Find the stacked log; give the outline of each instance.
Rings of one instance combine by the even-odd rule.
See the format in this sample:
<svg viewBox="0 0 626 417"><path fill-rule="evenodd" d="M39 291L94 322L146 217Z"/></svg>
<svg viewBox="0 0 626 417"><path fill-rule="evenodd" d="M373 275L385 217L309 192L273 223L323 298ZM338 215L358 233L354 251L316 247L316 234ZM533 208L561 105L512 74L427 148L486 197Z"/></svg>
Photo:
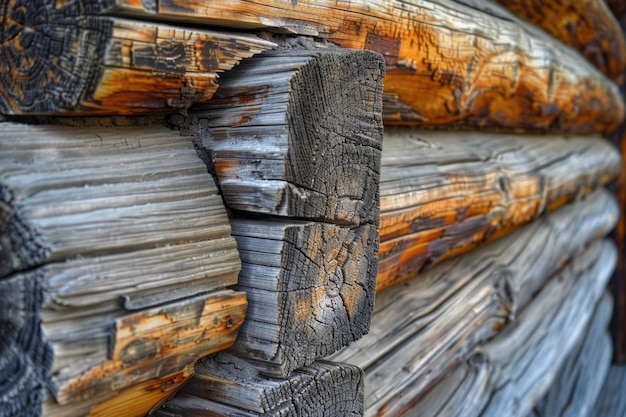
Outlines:
<svg viewBox="0 0 626 417"><path fill-rule="evenodd" d="M608 141L592 136L583 136L574 138L468 132L436 132L387 129L385 133L380 188L381 197L380 260L377 287L381 290L410 277L445 259L469 250L484 242L500 237L548 212L584 196L618 176L620 168L620 157Z"/></svg>
<svg viewBox="0 0 626 417"><path fill-rule="evenodd" d="M618 89L586 61L554 40L495 5L451 0L426 1L417 4L401 0L373 3L362 0L345 3L277 0L260 3L245 1L216 1L206 4L138 2L123 0L76 0L56 5L4 0L2 6L6 36L2 40L3 73L13 74L1 92L6 102L1 106L4 113L44 112L48 113L78 106L86 112L115 112L118 104L133 112L187 107L191 104L206 101L212 94L214 76L194 75L213 72L221 57L249 56L251 52L270 49L270 45L237 38L225 44L238 46L223 51L214 36L182 27L158 26L123 20L133 17L149 20L285 32L324 38L346 48L374 50L385 56L388 70L385 81L386 123L441 125L490 126L524 129L583 132L615 130L624 114L624 106ZM22 84L20 74L32 74L33 83ZM167 33L180 35L181 43L164 39ZM43 91L47 100L35 100L31 91ZM64 88L58 89L52 79L59 79ZM96 67L95 73L82 67ZM35 69L52 67L50 72ZM195 56L206 56L205 63ZM111 69L100 74L107 64Z"/></svg>
<svg viewBox="0 0 626 417"><path fill-rule="evenodd" d="M381 106L384 62L378 54L311 45L306 49L283 49L258 55L224 76L212 101L190 114L188 129L216 178L228 207L232 209L231 225L243 262L237 289L246 292L249 303L246 320L233 347L226 353L206 358L197 365L197 373L179 395L158 412L162 415L189 415L206 409L221 415L360 415L363 408L363 378L361 369L347 364L318 361L357 340L369 330L376 283L379 210L378 190L382 134Z"/></svg>
<svg viewBox="0 0 626 417"><path fill-rule="evenodd" d="M70 0L56 4L0 0L3 34L0 38L0 66L9 76L0 81L0 112L12 115L104 115L179 111L166 122L182 132L152 125L144 129L70 129L9 124L0 137L1 178L0 320L9 337L0 346L0 385L13 387L0 393L0 415L62 415L156 414L162 417L205 415L235 416L332 415L542 415L571 405L549 386L575 372L606 367L606 342L598 362L587 361L593 340L601 340L611 302L603 294L616 257L610 244L602 241L620 215L613 198L600 189L618 174L620 156L598 134L615 130L625 113L619 89L581 56L496 4L463 0L365 2L217 1L202 5L176 2ZM606 21L606 8L585 8L594 38L577 45L572 34L570 41L584 51L602 49L594 63L616 80L624 45L619 29L607 24L607 39L591 17ZM387 130L383 146L383 119L386 124L499 130L494 132ZM601 376L565 388L580 400L596 397Z"/></svg>
<svg viewBox="0 0 626 417"><path fill-rule="evenodd" d="M243 321L246 308L245 293L225 288L236 283L241 264L223 203L212 180L192 144L167 128L117 128L42 126L2 123L0 138L0 169L2 248L0 290L0 315L2 322L0 373L1 377L0 416L39 415L55 416L108 415L114 410L124 410L126 415L141 416L170 395L193 373L193 362L200 357L231 346Z"/></svg>
<svg viewBox="0 0 626 417"><path fill-rule="evenodd" d="M581 202L567 206L532 223L509 236L446 262L400 285L394 286L378 294L371 331L367 336L331 358L353 364L365 369L366 415L403 415L458 364L468 359L478 346L496 336L501 329L521 312L536 292L542 289L550 277L565 273L560 269L572 259L579 259L583 269L595 261L602 246L596 245L589 255L583 255L587 243L605 234L614 226L618 213L614 199L604 192L598 192ZM607 276L612 271L610 262L604 261ZM472 397L469 392L460 398L468 402ZM457 391L442 389L447 396ZM450 378L457 381L458 375L454 372ZM476 382L466 384L473 389ZM553 278L556 283L565 278ZM485 379L492 375L485 371Z"/></svg>

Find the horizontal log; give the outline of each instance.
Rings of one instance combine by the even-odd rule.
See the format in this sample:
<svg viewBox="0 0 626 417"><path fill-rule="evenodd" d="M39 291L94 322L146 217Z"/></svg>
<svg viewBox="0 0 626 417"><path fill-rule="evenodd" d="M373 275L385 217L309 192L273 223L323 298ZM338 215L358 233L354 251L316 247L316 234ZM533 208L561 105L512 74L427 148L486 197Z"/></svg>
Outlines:
<svg viewBox="0 0 626 417"><path fill-rule="evenodd" d="M130 15L141 15L145 18L293 33L324 38L346 48L374 50L384 55L387 63L387 75L385 79L385 120L387 124L491 126L522 130L544 130L582 132L615 130L624 115L624 106L618 88L583 58L496 5L466 6L463 1L444 0L415 2L400 0L369 2L363 0L346 2L273 0L268 2L232 1L215 1L210 4L195 5L176 0L138 3L125 0L108 1L109 12Z"/></svg>
<svg viewBox="0 0 626 417"><path fill-rule="evenodd" d="M554 333L540 332L541 324L536 331L540 336L527 342L518 340L514 348L505 360L515 367L511 376L520 380L526 379L528 383L525 387L520 386L512 398L521 399L519 405L520 411L501 410L502 414L487 414L486 408L495 388L492 381L503 376L485 363L485 358L479 354L457 364L433 388L413 399L410 410L411 415L446 416L459 416L476 417L486 415L503 415L535 417L563 415L572 416L595 416L600 414L588 414L594 403L593 396L597 395L600 385L610 361L610 343L606 329L611 307L610 298L606 293L590 321L578 323L575 319L581 319L580 315L571 310L563 314L572 313L565 331L553 329ZM567 355L567 351L551 350L547 343L553 343L558 348L565 348L567 344L573 344L567 330L586 326L583 345L576 345L573 354ZM530 358L539 361L542 354L556 361L547 374L541 374L545 369L535 369L532 364L527 368L522 368ZM583 355L583 362L577 364L578 368L568 369L561 367L558 377L550 382L548 378L553 378L560 363L567 362L573 357L577 361L579 353ZM555 414L541 414L547 404ZM534 403L540 404L528 414L523 413ZM506 329L499 337L513 337L514 332L508 333ZM549 395L541 399L541 392L550 388ZM531 346L542 335L548 339ZM580 305L588 315L589 305ZM527 309L534 309L538 306L533 302ZM576 305L569 304L566 308L577 309ZM597 277L586 277L589 282ZM573 296L570 291L564 295ZM574 374L567 371L581 371ZM519 319L529 315L525 313ZM559 405L565 406L562 410ZM585 348L579 352L580 347ZM562 301L563 295L558 300Z"/></svg>
<svg viewBox="0 0 626 417"><path fill-rule="evenodd" d="M578 257L588 242L607 233L614 225L617 218L617 204L607 192L596 192L585 200L563 208L522 228L512 235L446 262L415 278L381 292L377 296L373 319L369 334L333 356L331 360L355 364L366 371L366 415L376 415L384 410L400 410L403 406L403 395L409 401L435 383L454 363L467 357L478 344L492 337L526 305L536 291L570 259Z"/></svg>
<svg viewBox="0 0 626 417"><path fill-rule="evenodd" d="M377 287L381 290L405 279L445 259L473 248L482 243L506 234L543 214L581 197L616 177L620 172L621 157L610 143L598 137L585 137L577 138L509 135L472 132L433 132L399 129L387 129L385 133L381 167L380 261Z"/></svg>
<svg viewBox="0 0 626 417"><path fill-rule="evenodd" d="M42 397L41 389L49 389L57 405L66 406L57 412L66 416L82 415L85 401L92 407L117 395L119 391L137 384L171 375L182 370L201 356L231 347L244 318L246 306L245 294L228 290L213 292L134 312L119 307L118 298L114 297L106 303L94 304L81 308L60 310L55 305L55 294L46 289L47 282L56 278L52 268L43 267L33 272L18 274L0 281L3 308L0 315L5 320L9 321L7 338L3 341L3 348L16 351L22 366L33 369L28 375L35 387L32 394L20 393L35 396L36 400L24 404L28 409L22 411L37 414L38 402ZM98 263L113 271L116 267L115 257L96 259ZM15 376L9 372L14 365L7 362L0 373L11 381ZM72 264L68 262L57 267L57 275L72 271ZM159 391L166 397L171 393Z"/></svg>
<svg viewBox="0 0 626 417"><path fill-rule="evenodd" d="M599 398L595 405L592 415L596 417L606 417L622 415L626 412L626 396L623 395L623 388L626 383L626 367L622 364L613 364L609 370Z"/></svg>
<svg viewBox="0 0 626 417"><path fill-rule="evenodd" d="M597 308L592 319L589 324L581 344L573 352L569 354L550 387L549 391L533 410L535 417L545 417L563 415L574 417L595 417L599 415L592 412L601 390L610 367L612 355L612 344L610 336L607 330L612 314L613 301L610 295L606 292L605 297Z"/></svg>
<svg viewBox="0 0 626 417"><path fill-rule="evenodd" d="M192 104L208 100L216 89L218 73L228 70L244 58L273 47L272 43L253 36L204 30L98 15L98 9L104 2L85 0L77 0L58 4L35 1L3 0L0 4L0 15L4 16L0 41L0 70L4 75L0 83L0 112L7 114L132 114L184 110Z"/></svg>
<svg viewBox="0 0 626 417"><path fill-rule="evenodd" d="M376 226L365 224L356 228L315 222L268 220L248 220L232 219L233 234L237 240L242 262L242 270L237 288L246 292L249 303L246 320L231 352L249 360L264 373L271 376L286 377L293 371L331 354L361 337L368 332L374 300L377 261L376 254L378 238Z"/></svg>
<svg viewBox="0 0 626 417"><path fill-rule="evenodd" d="M603 294L615 266L616 258L615 248L611 242L604 241L591 265L587 265L576 259L565 275L565 279L550 282L512 324L493 340L478 350L484 364L489 367L492 377L486 395L490 397L486 408L480 416L526 416L531 410L536 401L547 391L568 354L580 341L597 305Z"/></svg>
<svg viewBox="0 0 626 417"><path fill-rule="evenodd" d="M278 379L262 376L250 369L248 364L241 359L222 353L202 359L196 366L196 373L182 391L169 401L163 410L157 411L156 416L161 417L176 415L199 415L200 407L210 414L215 410L226 416L354 416L363 415L363 371L357 367L345 364L323 361L319 361L295 371L289 379ZM236 407L229 412L229 407Z"/></svg>
<svg viewBox="0 0 626 417"><path fill-rule="evenodd" d="M237 255L223 203L213 182L195 151L191 140L181 140L179 134L164 127L139 129L127 128L81 128L45 125L40 126L3 123L0 132L0 224L3 231L0 258L0 277L15 271L29 269L48 262L56 262L80 256L84 257L160 248L181 244L188 244L171 249L181 258L195 246L213 243L211 248L196 248L200 257L196 258L198 272L211 257L200 253L208 250L224 256L224 262L233 264L235 268L215 270L215 276L226 275L220 286L236 283L237 265L233 258Z"/></svg>
<svg viewBox="0 0 626 417"><path fill-rule="evenodd" d="M237 210L355 225L378 222L378 185L383 126L381 117L382 95L382 81L385 69L382 57L376 53L325 47L271 51L249 59L220 78L220 88L208 105L194 107L190 131L206 153L206 158L216 175L225 200L229 207Z"/></svg>
<svg viewBox="0 0 626 417"><path fill-rule="evenodd" d="M520 17L540 27L563 42L579 51L582 55L602 72L619 84L623 82L626 69L626 42L622 29L604 0L587 0L567 3L558 1L520 0L496 0L501 4Z"/></svg>
<svg viewBox="0 0 626 417"><path fill-rule="evenodd" d="M225 209L215 185L190 140L164 127L118 128L43 126L2 123L0 134L0 226L2 233L0 296L0 318L4 336L0 348L15 360L0 363L0 385L14 380L19 400L11 400L19 414L39 415L42 408L46 415L73 416L104 413L103 409L118 409L131 402L128 412L140 416L178 389L189 375L188 366L201 356L230 347L245 316L246 294L223 289L236 283L241 263ZM17 363L22 377L13 373ZM42 394L49 391L51 399Z"/></svg>

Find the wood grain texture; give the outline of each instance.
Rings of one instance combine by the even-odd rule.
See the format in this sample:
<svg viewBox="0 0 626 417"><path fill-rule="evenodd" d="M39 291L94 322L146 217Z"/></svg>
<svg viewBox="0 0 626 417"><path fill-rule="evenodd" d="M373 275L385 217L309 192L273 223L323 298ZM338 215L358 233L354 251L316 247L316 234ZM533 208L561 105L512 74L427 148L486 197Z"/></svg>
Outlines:
<svg viewBox="0 0 626 417"><path fill-rule="evenodd" d="M597 308L580 345L569 354L551 385L548 392L533 410L536 417L562 416L567 417L600 417L596 414L592 414L593 408L601 392L603 385L611 364L612 352L612 342L607 330L612 313L613 301L610 295L606 292L605 297Z"/></svg>
<svg viewBox="0 0 626 417"><path fill-rule="evenodd" d="M393 415L431 386L455 363L467 357L478 344L491 338L527 304L535 292L570 259L579 257L587 242L605 234L614 226L618 211L614 200L607 192L597 192L580 202L566 207L539 219L509 236L441 264L430 271L400 285L392 287L378 294L370 333L332 357L333 360L355 364L366 371L366 415Z"/></svg>
<svg viewBox="0 0 626 417"><path fill-rule="evenodd" d="M606 380L604 384L599 398L595 405L592 415L596 417L606 417L624 415L626 412L626 396L623 395L623 388L626 383L626 366L622 364L614 364L609 369Z"/></svg>
<svg viewBox="0 0 626 417"><path fill-rule="evenodd" d="M598 137L583 137L577 138L509 135L472 132L431 132L408 129L386 129L384 140L380 183L381 209L379 267L377 288L381 290L408 278L447 258L467 251L482 243L504 235L545 213L583 196L613 179L620 174L620 156L610 143Z"/></svg>
<svg viewBox="0 0 626 417"><path fill-rule="evenodd" d="M590 259L586 256L574 260L561 280L552 280L539 293L528 307L501 334L478 350L477 354L483 358L483 363L489 367L492 377L486 395L491 398L480 416L525 416L553 383L556 375L567 356L580 341L597 305L605 291L616 261L616 254L613 243L604 241L589 251L596 249L595 259Z"/></svg>
<svg viewBox="0 0 626 417"><path fill-rule="evenodd" d="M191 141L166 128L153 127L143 131L130 128L79 128L43 125L39 126L3 123L0 132L0 171L2 246L0 276L27 269L49 262L56 262L79 256L85 257L161 248L181 244L172 248L172 254L193 250L194 246L213 244L213 252L223 255L225 264L232 263L237 256L224 207L216 188L203 163L197 156ZM237 268L235 262L235 269L222 269L229 283L236 283ZM198 269L210 259L202 256L196 259ZM198 249L198 255L208 248Z"/></svg>
<svg viewBox="0 0 626 417"><path fill-rule="evenodd" d="M102 408L119 409L132 402L134 415L145 415L154 404L170 396L189 376L188 366L203 355L231 347L243 320L247 303L244 293L223 289L236 283L241 263L225 209L211 176L195 151L192 141L164 127L153 126L142 129L21 125L2 122L0 137L0 226L2 233L0 296L0 321L3 337L0 348L12 361L1 363L2 385L11 381L17 390L2 394L3 415L37 415L72 416L104 413ZM17 363L22 371L13 376ZM53 397L44 399L44 391Z"/></svg>
<svg viewBox="0 0 626 417"><path fill-rule="evenodd" d="M618 84L623 84L626 66L626 42L622 29L604 0L565 1L561 0L544 1L534 0L496 0L518 16L541 28L566 44L576 49L590 62Z"/></svg>
<svg viewBox="0 0 626 417"><path fill-rule="evenodd" d="M0 70L4 75L0 83L0 112L7 114L132 114L184 110L192 104L208 100L217 87L217 74L229 69L241 60L263 50L270 49L274 44L255 37L124 19L96 14L106 1L74 0L59 3L25 0L3 0L0 4L2 20L0 43Z"/></svg>
<svg viewBox="0 0 626 417"><path fill-rule="evenodd" d="M235 416L292 416L297 417L312 416L339 416L354 417L361 416L363 412L363 371L356 366L325 361L317 361L310 365L297 370L287 379L279 379L262 376L255 372L245 361L224 353L220 353L200 360L196 367L196 373L182 391L166 404L165 408L155 414L159 417L170 416L174 413L187 416L199 411L198 404L203 404L209 414L214 409L223 413L216 415ZM227 413L229 407L237 407ZM237 408L241 414L236 413Z"/></svg>
<svg viewBox="0 0 626 417"><path fill-rule="evenodd" d="M237 240L242 262L242 268L237 289L246 292L249 303L246 320L231 352L249 360L264 373L272 376L285 377L295 370L350 344L368 332L374 301L377 260L376 255L378 239L376 226L365 224L356 228L315 222L268 220L250 220L238 218L232 220L233 234Z"/></svg>
<svg viewBox="0 0 626 417"><path fill-rule="evenodd" d="M384 55L387 63L387 74L385 80L385 120L387 124L491 126L520 130L542 130L582 132L615 130L624 114L624 105L616 86L580 56L496 5L465 5L466 1L440 0L420 1L392 0L336 2L275 0L263 2L249 1L215 1L210 4L175 0L143 4L117 0L115 13L142 14L149 18L284 32L325 38L343 47L376 51Z"/></svg>
<svg viewBox="0 0 626 417"><path fill-rule="evenodd" d="M117 396L119 392L138 384L147 383L150 389L157 389L156 394L166 398L172 393L161 390L162 378L166 381L201 356L230 347L245 316L246 300L244 293L227 290L213 292L134 312L120 307L119 297L112 297L106 302L76 308L66 305L59 306L56 296L63 296L46 288L49 281L57 277L46 267L42 267L32 272L17 274L0 281L3 297L3 320L12 320L11 326L2 325L9 351L14 351L29 370L19 379L36 385L28 396L40 396L28 403L17 403L18 413L5 415L37 414L36 410L41 407L42 387L49 389L54 398L50 414L44 406L45 415L84 416L84 410ZM112 272L116 269L116 258L107 259L101 258L95 261ZM57 274L73 273L71 261L57 268ZM13 368L14 364L3 362L3 375ZM33 292L33 285L41 289ZM14 317L23 317L18 323Z"/></svg>
<svg viewBox="0 0 626 417"><path fill-rule="evenodd" d="M273 51L253 57L220 78L220 87L213 99L206 106L197 106L191 116L195 121L190 129L207 154L206 158L216 175L226 203L236 210L354 225L378 222L378 185L383 126L381 116L384 63L380 55L367 51L346 50L326 47Z"/></svg>
<svg viewBox="0 0 626 417"><path fill-rule="evenodd" d="M611 347L606 328L611 306L610 297L606 293L589 321L578 323L579 314L571 311L566 330L547 335L538 328L536 332L548 340L537 342L538 337L515 341L507 359L514 373L499 374L492 369L481 354L476 354L469 359L458 363L432 388L415 398L411 408L406 410L408 415L426 415L436 417L477 417L483 415L496 415L536 417L551 416L601 416L590 412L598 395L610 361ZM520 381L525 379L526 383L511 397L512 401L519 400L518 408L500 410L502 414L487 414L486 407L495 390L494 381L508 375ZM583 338L568 355L566 350L571 338L567 331L584 326ZM532 361L541 362L541 354L556 362L546 371L545 362L537 369ZM534 403L539 404L527 414L522 414ZM528 313L537 307L534 301L528 306ZM548 394L541 399L541 392L549 389ZM568 305L569 309L577 309L576 305ZM518 319L524 319L526 311ZM588 310L586 303L581 309Z"/></svg>

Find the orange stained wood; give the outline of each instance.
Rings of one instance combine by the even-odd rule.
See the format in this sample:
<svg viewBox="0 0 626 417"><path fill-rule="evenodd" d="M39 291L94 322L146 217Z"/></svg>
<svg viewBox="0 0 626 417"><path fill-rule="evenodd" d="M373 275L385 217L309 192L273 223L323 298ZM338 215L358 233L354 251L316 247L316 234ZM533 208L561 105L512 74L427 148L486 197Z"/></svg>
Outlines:
<svg viewBox="0 0 626 417"><path fill-rule="evenodd" d="M134 385L180 372L199 358L208 354L229 348L233 344L244 318L247 305L245 294L240 292L219 291L190 300L135 313L116 320L114 341L110 360L60 383L54 397L62 405L94 397L103 392L115 393Z"/></svg>
<svg viewBox="0 0 626 417"><path fill-rule="evenodd" d="M232 27L264 29L326 38L342 47L373 50L384 54L388 66L384 85L388 100L399 102L398 106L388 104L385 116L386 123L429 125L462 124L476 127L495 126L519 130L610 131L615 129L624 115L624 104L616 86L579 56L534 28L492 15L450 0L424 1L418 4L401 0L340 2L325 0L214 1L210 2L168 0L146 6L144 13L166 19Z"/></svg>
<svg viewBox="0 0 626 417"><path fill-rule="evenodd" d="M180 372L165 376L148 380L117 392L113 398L99 404L91 410L88 417L104 417L113 416L136 417L143 417L149 414L165 403L165 401L181 389L194 373L194 364L190 363Z"/></svg>
<svg viewBox="0 0 626 417"><path fill-rule="evenodd" d="M624 72L626 68L626 41L621 27L604 0L497 0L503 5L519 16L540 27L560 40L576 49L605 74L620 84L624 81Z"/></svg>
<svg viewBox="0 0 626 417"><path fill-rule="evenodd" d="M479 198L472 200L455 199L438 202L439 211L429 213L428 222L431 228L411 232L412 225L410 216L396 218L394 223L394 212L381 213L381 239L379 254L379 267L377 279L377 292L412 277L434 264L468 251L480 244L497 239L510 233L531 221L546 210L555 210L577 198L588 194L610 180L614 176L602 176L593 180L583 176L576 180L542 192L537 178L527 178L515 179L510 182L511 200L499 199L494 195L491 202L483 201ZM421 206L407 212L420 213ZM393 226L392 232L388 231L389 225ZM396 236L392 238L383 238L382 236Z"/></svg>
<svg viewBox="0 0 626 417"><path fill-rule="evenodd" d="M49 2L38 7L25 7L17 0L0 1L0 15L8 17L2 21L2 32L11 35L0 38L0 73L5 74L0 81L0 112L7 114L132 114L184 110L194 103L208 101L217 87L217 74L230 69L242 59L276 46L253 35L213 31L110 16L86 16L86 10L97 11L90 0L78 0L83 7L76 6L76 2ZM123 6L138 13L145 9L145 2L129 1Z"/></svg>

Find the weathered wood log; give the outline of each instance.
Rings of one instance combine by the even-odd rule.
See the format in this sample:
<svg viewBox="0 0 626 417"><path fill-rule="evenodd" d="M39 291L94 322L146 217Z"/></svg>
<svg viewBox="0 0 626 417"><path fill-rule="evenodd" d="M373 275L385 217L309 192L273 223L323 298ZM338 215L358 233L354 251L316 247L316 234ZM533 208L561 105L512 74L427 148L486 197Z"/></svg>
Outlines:
<svg viewBox="0 0 626 417"><path fill-rule="evenodd" d="M549 388L568 353L579 343L611 276L616 260L616 252L611 242L605 241L600 244L596 256L591 265L582 262L590 259L575 259L562 278L549 282L516 320L494 339L478 350L482 363L490 369L491 378L486 394L490 400L480 416L526 416L537 401Z"/></svg>
<svg viewBox="0 0 626 417"><path fill-rule="evenodd" d="M598 137L571 138L509 135L469 132L430 132L410 130L387 129L384 140L380 189L381 196L380 259L377 285L380 290L405 279L444 259L466 251L484 242L503 235L549 211L585 195L619 175L621 158L619 154L610 143Z"/></svg>
<svg viewBox="0 0 626 417"><path fill-rule="evenodd" d="M585 200L565 207L532 223L509 236L446 262L420 276L378 294L370 333L332 357L333 360L354 364L366 370L366 415L393 414L404 407L402 397L410 401L437 381L452 364L468 356L476 345L492 337L525 305L535 292L570 259L577 257L588 242L607 233L614 225L618 215L614 199L607 192L595 192Z"/></svg>
<svg viewBox="0 0 626 417"><path fill-rule="evenodd" d="M220 287L236 283L237 266L231 262L237 257L224 207L216 188L203 163L197 156L191 141L164 127L155 127L140 131L129 128L98 129L55 126L31 126L4 122L0 131L0 187L2 244L0 276L40 265L79 256L83 257L136 250L152 249L185 243L172 249L172 254L180 251L181 260L188 258L184 250L197 250L199 254L211 250L224 256L224 269L214 271ZM195 259L200 272L202 262L215 262L207 254ZM193 249L194 245L208 245L212 242L213 248ZM204 272L198 273L195 278L205 280Z"/></svg>
<svg viewBox="0 0 626 417"><path fill-rule="evenodd" d="M613 302L608 292L604 299L597 308L584 336L583 343L568 356L551 385L549 391L533 410L536 417L566 416L571 417L598 417L598 414L591 414L600 393L611 363L612 351L612 343L607 329L611 318Z"/></svg>
<svg viewBox="0 0 626 417"><path fill-rule="evenodd" d="M555 0L551 1L527 0L495 0L517 15L540 27L566 44L575 48L601 71L619 84L623 83L626 67L626 43L622 29L604 0L591 0L563 2Z"/></svg>
<svg viewBox="0 0 626 417"><path fill-rule="evenodd" d="M384 63L380 55L367 51L344 50L336 47L315 47L315 43L299 40L305 48L274 51L252 58L222 78L214 100L189 118L172 121L186 127L204 152L204 159L215 174L228 206L235 210L231 222L243 263L238 288L246 292L249 302L247 319L231 352L248 359L263 372L272 376L286 377L293 371L330 354L356 340L368 331L373 307L377 265L379 207L378 185L382 137L381 105ZM257 213L271 215L260 220Z"/></svg>
<svg viewBox="0 0 626 417"><path fill-rule="evenodd" d="M623 387L626 386L626 366L615 364L609 369L606 380L602 388L600 396L595 405L592 416L597 417L608 417L626 415L626 396L623 395Z"/></svg>
<svg viewBox="0 0 626 417"><path fill-rule="evenodd" d="M310 365L297 370L289 379L279 379L263 376L255 372L245 361L224 353L220 353L200 360L196 366L196 373L182 391L169 401L164 408L156 413L157 417L206 415L202 411L211 415L228 416L338 416L356 417L363 414L363 371L357 367L350 365L325 361L317 361Z"/></svg>
<svg viewBox="0 0 626 417"><path fill-rule="evenodd" d="M514 398L524 397L518 405L526 409L531 405L539 401L540 392L550 388L548 396L541 400L538 406L528 414L523 414L524 410L501 410L502 415L497 413L488 415L537 417L546 416L595 416L599 414L589 414L589 407L593 407L597 395L610 361L610 344L606 330L611 305L610 298L607 293L583 332L585 337L582 354L583 362L577 364L573 374L567 374L571 369L560 368L559 376L550 383L549 379L553 377L559 363L564 362L563 357L567 357L567 352L558 349L567 347L563 344L572 344L567 330L584 327L585 321L575 322L581 319L580 314L574 311L579 306L570 304L566 307L570 309L567 329L555 330L555 333L540 333L548 339L529 346L522 339L504 360L508 362L516 362L511 366L518 368L512 376L521 380L525 378L529 379L530 391L523 392L524 387L520 387ZM466 361L461 361L456 365L431 389L414 398L410 408L406 410L410 415L477 417L482 415L494 390L494 380L511 374L500 374L491 369L482 355L477 354ZM522 368L530 358L536 360L543 354L550 355L549 359L555 359L555 365L547 373L541 374L546 369L535 369L532 365L527 368ZM530 310L538 307L534 301L520 317L522 319L533 314ZM587 314L590 307L588 302L580 306ZM580 298L580 287L575 292ZM528 338L529 344L537 340ZM497 337L505 337L505 331ZM548 343L554 343L555 347L550 347ZM592 280L597 277L586 277ZM575 350L575 358L579 352ZM552 414L542 414L548 411ZM565 294L572 296L571 292Z"/></svg>
<svg viewBox="0 0 626 417"><path fill-rule="evenodd" d="M294 221L233 219L232 226L242 259L242 270L237 288L246 292L249 302L247 317L232 352L249 360L267 375L286 377L294 370L310 364L315 360L331 354L368 333L373 308L377 265L376 253L378 245L377 229L374 225L364 224L356 228L314 222Z"/></svg>
<svg viewBox="0 0 626 417"><path fill-rule="evenodd" d="M246 305L245 293L223 290L134 312L119 307L118 297L113 296L101 303L82 306L55 299L56 293L48 288L48 284L66 273L70 275L78 271L97 279L98 271L89 271L84 262L69 262L40 268L33 272L17 274L1 280L3 333L6 337L3 347L15 352L30 371L25 374L36 388L31 392L19 390L18 395L33 395L40 399L42 394L37 391L49 387L56 403L65 407L58 411L62 416L82 415L83 407L92 407L117 395L119 391L140 383L169 376L182 370L199 357L231 346L244 317ZM118 268L117 257L112 256L88 260L115 275L128 274L123 263ZM0 374L10 379L1 382L6 383L17 376L10 371L16 365L8 362ZM42 405L33 399L28 410L19 410L37 415L36 408ZM154 404L145 409L134 409L133 415L145 414ZM161 384L157 384L158 391L164 398L174 392L161 391ZM131 272L131 276L146 272L138 268ZM6 400L12 401L12 392Z"/></svg>
<svg viewBox="0 0 626 417"><path fill-rule="evenodd" d="M98 15L99 9L106 2L86 0L74 0L62 3L54 3L38 1L4 0L0 4L1 25L0 46L0 72L4 74L0 82L0 112L7 114L55 114L59 113L86 114L129 114L183 110L192 104L208 100L217 87L217 73L230 69L241 60L263 50L272 48L273 44L255 37L232 33L215 32Z"/></svg>
<svg viewBox="0 0 626 417"><path fill-rule="evenodd" d="M383 58L373 52L326 48L271 51L250 59L220 78L220 87L215 96L201 111L192 113L194 120L190 130L207 154L206 158L216 175L226 203L233 209L283 216L304 218L342 224L378 223L378 192L380 157L382 142L382 81L385 71Z"/></svg>
<svg viewBox="0 0 626 417"><path fill-rule="evenodd" d="M0 321L3 337L0 348L12 360L1 363L0 385L16 387L0 394L0 415L40 415L44 390L53 396L43 404L43 414L68 416L103 413L97 406L107 401L111 410L131 401L127 413L142 416L157 402L172 394L190 374L187 367L201 356L230 347L243 320L246 307L245 294L222 288L236 283L241 264L223 204L212 179L190 141L166 128L151 127L139 133L131 129L72 128L57 126L31 126L3 123L0 133L0 169L2 249L2 277L0 281ZM147 395L140 401L134 401L140 391Z"/></svg>
<svg viewBox="0 0 626 417"><path fill-rule="evenodd" d="M624 105L616 87L582 57L495 5L472 7L450 0L412 2L403 0L338 2L332 1L304 1L274 0L262 3L247 1L214 1L209 4L196 5L174 0L159 3L112 0L107 3L109 13L140 15L148 18L284 32L323 37L345 48L368 49L384 54L387 62L385 121L389 123L440 125L459 124L476 127L491 126L528 130L611 131L617 127L624 114Z"/></svg>

